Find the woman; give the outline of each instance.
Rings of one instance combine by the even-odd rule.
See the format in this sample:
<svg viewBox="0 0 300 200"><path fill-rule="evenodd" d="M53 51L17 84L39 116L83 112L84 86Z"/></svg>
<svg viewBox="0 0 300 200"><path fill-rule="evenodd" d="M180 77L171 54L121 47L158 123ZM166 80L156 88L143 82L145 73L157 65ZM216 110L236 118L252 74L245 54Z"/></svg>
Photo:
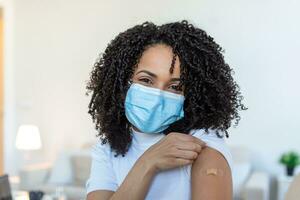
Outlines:
<svg viewBox="0 0 300 200"><path fill-rule="evenodd" d="M177 200L195 199L204 200L232 200L232 175L233 167L231 154L224 140L224 133L229 137L227 132L232 120L236 119L236 126L240 118L238 110L247 110L241 102L242 98L238 86L231 76L232 69L225 63L221 47L204 31L185 20L179 22L169 23L158 26L148 21L133 27L121 33L109 43L103 54L94 66L87 87L88 91L92 93L89 110L101 138L92 148L92 163L90 177L86 182L87 196L88 200L126 199L131 200L145 199L150 200L164 199Z"/></svg>

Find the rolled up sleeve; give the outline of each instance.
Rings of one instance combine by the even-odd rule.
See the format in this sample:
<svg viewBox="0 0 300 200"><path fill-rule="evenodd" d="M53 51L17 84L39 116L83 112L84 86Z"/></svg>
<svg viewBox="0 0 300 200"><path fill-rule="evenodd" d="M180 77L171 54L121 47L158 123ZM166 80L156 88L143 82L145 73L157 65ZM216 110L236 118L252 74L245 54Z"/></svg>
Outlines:
<svg viewBox="0 0 300 200"><path fill-rule="evenodd" d="M218 132L222 135L223 133L223 137L222 138L217 136L216 131L217 130L211 129L210 128L208 133L205 133L205 130L203 129L192 130L191 135L192 135L200 139L206 143L206 145L217 150L218 151L224 156L230 168L232 173L233 173L234 167L232 155L230 149L225 140L225 137L224 132L220 131Z"/></svg>

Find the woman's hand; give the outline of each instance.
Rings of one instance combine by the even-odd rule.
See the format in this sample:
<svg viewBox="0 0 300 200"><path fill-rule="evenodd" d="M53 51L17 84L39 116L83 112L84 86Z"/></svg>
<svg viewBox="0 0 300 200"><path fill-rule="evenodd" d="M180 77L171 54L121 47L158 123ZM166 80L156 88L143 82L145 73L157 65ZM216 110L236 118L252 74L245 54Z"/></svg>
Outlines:
<svg viewBox="0 0 300 200"><path fill-rule="evenodd" d="M198 157L198 155L205 146L206 143L199 139L191 135L184 134L176 132L171 132L166 136L158 142L147 149L141 157L141 160L148 163L156 172L159 171L177 167L189 164L192 164L194 160Z"/></svg>

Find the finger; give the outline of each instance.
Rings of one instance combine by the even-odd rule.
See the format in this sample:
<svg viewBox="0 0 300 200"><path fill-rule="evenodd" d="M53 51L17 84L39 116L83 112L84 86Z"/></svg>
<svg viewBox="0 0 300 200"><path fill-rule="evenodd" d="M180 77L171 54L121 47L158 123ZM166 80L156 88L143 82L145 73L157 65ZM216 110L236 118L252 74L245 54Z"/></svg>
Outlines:
<svg viewBox="0 0 300 200"><path fill-rule="evenodd" d="M195 161L193 160L179 158L175 158L174 163L176 163L177 166L182 166L186 165L191 164Z"/></svg>
<svg viewBox="0 0 300 200"><path fill-rule="evenodd" d="M193 142L181 142L181 141L176 144L177 149L186 150L194 151L196 152L200 152L204 146L203 144L202 146L197 143Z"/></svg>
<svg viewBox="0 0 300 200"><path fill-rule="evenodd" d="M178 139L182 140L183 141L195 142L201 145L202 146L206 144L205 142L198 138L194 136L186 134L181 133L176 135Z"/></svg>
<svg viewBox="0 0 300 200"><path fill-rule="evenodd" d="M186 150L179 150L175 151L173 155L178 158L189 159L193 159L193 160L197 158L198 157L198 153L194 151Z"/></svg>

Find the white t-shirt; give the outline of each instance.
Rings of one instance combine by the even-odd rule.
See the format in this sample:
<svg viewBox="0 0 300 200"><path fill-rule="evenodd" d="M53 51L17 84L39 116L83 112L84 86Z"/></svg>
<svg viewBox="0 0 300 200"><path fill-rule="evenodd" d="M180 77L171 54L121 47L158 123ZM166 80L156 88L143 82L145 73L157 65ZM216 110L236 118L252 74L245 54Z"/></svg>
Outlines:
<svg viewBox="0 0 300 200"><path fill-rule="evenodd" d="M124 157L121 155L114 157L115 152L111 151L109 143L103 144L99 141L94 145L91 152L92 158L91 170L89 179L86 182L86 194L96 190L107 190L116 191L121 184L136 161L149 147L167 135L161 134L149 134L136 131L132 129L131 133L133 137L132 144ZM178 200L184 200L191 199L191 164L167 170L161 171L154 176L145 199L148 200L154 200L158 199L163 200L175 199ZM219 151L226 159L233 173L233 162L231 153L225 141L225 134L223 138L219 138L213 130L209 128L209 134L204 133L204 129L196 129L189 133L205 142L209 146Z"/></svg>

